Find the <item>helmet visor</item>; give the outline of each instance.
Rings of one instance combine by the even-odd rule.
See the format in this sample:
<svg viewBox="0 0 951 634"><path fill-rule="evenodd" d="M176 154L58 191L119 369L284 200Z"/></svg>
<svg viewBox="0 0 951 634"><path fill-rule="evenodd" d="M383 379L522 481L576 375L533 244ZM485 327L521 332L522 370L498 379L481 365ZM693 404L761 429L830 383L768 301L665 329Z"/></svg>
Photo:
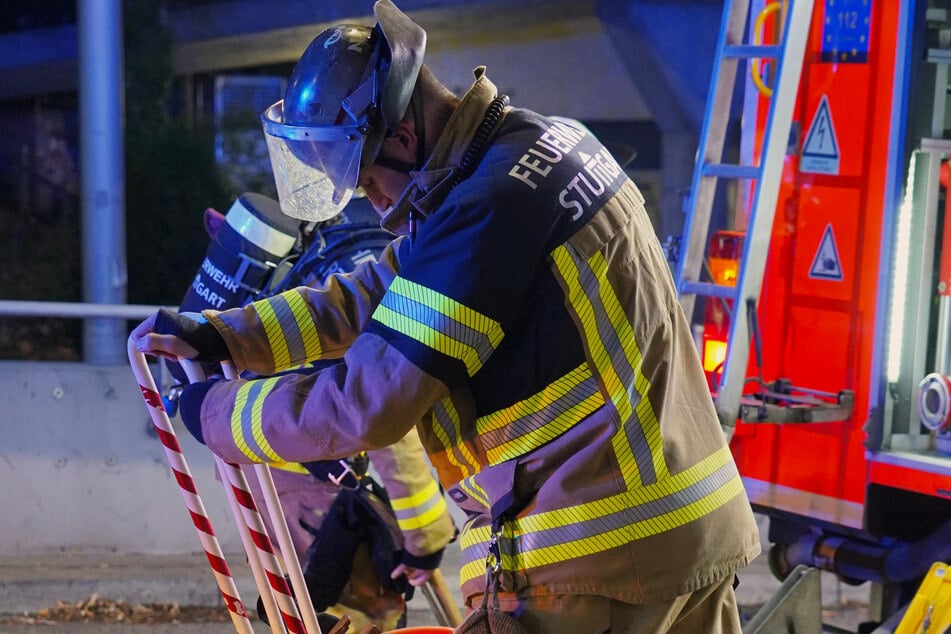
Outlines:
<svg viewBox="0 0 951 634"><path fill-rule="evenodd" d="M283 123L283 101L279 101L267 109L262 116L262 120L281 210L289 216L306 221L324 221L338 214L348 203L357 185L364 137L359 126L312 126L290 125Z"/></svg>

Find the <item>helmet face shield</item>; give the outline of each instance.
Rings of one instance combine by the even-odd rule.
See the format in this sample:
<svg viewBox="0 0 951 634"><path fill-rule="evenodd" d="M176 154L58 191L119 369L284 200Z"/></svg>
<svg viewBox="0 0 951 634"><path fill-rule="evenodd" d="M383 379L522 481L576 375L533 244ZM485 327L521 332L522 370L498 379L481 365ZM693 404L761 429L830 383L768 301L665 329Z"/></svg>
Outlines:
<svg viewBox="0 0 951 634"><path fill-rule="evenodd" d="M289 125L283 123L283 101L278 101L261 116L282 213L306 221L323 221L335 216L347 205L357 185L364 137L360 126L323 126Z"/></svg>

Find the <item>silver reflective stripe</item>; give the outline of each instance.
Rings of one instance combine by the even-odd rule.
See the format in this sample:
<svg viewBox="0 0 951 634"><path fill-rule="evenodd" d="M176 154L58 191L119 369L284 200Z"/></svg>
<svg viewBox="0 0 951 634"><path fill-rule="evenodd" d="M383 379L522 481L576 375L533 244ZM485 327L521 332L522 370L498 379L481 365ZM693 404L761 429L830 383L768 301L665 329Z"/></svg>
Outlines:
<svg viewBox="0 0 951 634"><path fill-rule="evenodd" d="M552 254L554 269L568 291L568 299L580 326L594 366L603 384L605 398L617 412L621 426L612 442L622 475L631 489L662 480L668 475L658 420L648 397L650 384L642 369L643 358L637 343L632 324L607 279L607 262L601 252L595 252L586 262L569 243L555 249Z"/></svg>
<svg viewBox="0 0 951 634"><path fill-rule="evenodd" d="M246 239L258 247L275 256L283 256L291 250L296 241L296 236L289 235L272 227L252 214L241 204L240 199L236 199L225 217L227 223Z"/></svg>
<svg viewBox="0 0 951 634"><path fill-rule="evenodd" d="M566 432L605 404L597 384L586 363L563 375L532 396L509 407L478 418L476 422L476 429L490 466L529 453Z"/></svg>
<svg viewBox="0 0 951 634"><path fill-rule="evenodd" d="M434 419L433 432L445 449L447 460L453 465L458 468L464 479L479 471L479 466L477 460L462 440L461 424L458 413L452 401L451 397L447 397L433 408Z"/></svg>
<svg viewBox="0 0 951 634"><path fill-rule="evenodd" d="M470 376L474 375L493 352L504 336L500 325L494 320L438 292L401 277L396 276L373 315L373 319L406 336L424 345L464 363Z"/></svg>
<svg viewBox="0 0 951 634"><path fill-rule="evenodd" d="M608 497L561 508L526 514L503 524L504 534L500 543L504 570L523 571L609 550L637 540L668 531L701 518L743 493L743 487L728 447L723 447L692 467L656 483ZM461 582L465 583L485 574L485 559L492 528L484 526L464 531L461 540L462 551Z"/></svg>

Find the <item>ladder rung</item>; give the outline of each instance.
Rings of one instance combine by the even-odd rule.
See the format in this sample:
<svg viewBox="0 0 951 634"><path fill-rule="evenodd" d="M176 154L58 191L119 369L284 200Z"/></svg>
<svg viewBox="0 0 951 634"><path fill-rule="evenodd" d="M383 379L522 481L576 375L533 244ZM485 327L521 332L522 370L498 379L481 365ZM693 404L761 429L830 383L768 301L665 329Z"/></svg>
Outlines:
<svg viewBox="0 0 951 634"><path fill-rule="evenodd" d="M681 294L693 294L703 296L727 299L736 299L737 287L704 282L697 282L684 280L681 285Z"/></svg>
<svg viewBox="0 0 951 634"><path fill-rule="evenodd" d="M760 177L761 173L761 168L757 166L708 163L703 166L702 171L703 176L710 176L737 179L756 179Z"/></svg>
<svg viewBox="0 0 951 634"><path fill-rule="evenodd" d="M726 57L747 59L756 58L778 58L781 51L781 47L776 45L728 45L724 47L723 53Z"/></svg>

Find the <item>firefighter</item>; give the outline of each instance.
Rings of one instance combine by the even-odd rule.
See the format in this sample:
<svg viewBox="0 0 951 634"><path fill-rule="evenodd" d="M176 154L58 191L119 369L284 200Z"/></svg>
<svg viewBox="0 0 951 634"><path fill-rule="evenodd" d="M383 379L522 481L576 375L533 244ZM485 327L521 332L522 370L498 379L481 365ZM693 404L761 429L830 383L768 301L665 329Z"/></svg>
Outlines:
<svg viewBox="0 0 951 634"><path fill-rule="evenodd" d="M457 532L414 428L403 439L392 445L339 460L272 464L272 477L315 609L337 616L347 614L355 631L363 631L371 624L384 631L406 624L406 600L413 597L413 588L426 582L440 563L444 549ZM204 214L205 228L214 245L209 248L202 270L234 270L237 262L262 256L248 237L261 244L277 231L296 232L298 245L281 259L267 253L268 261L259 267L271 274L258 280L259 291L242 279L234 295L220 294L229 309L301 285L319 287L334 272L350 272L359 262L375 260L393 237L379 227L379 217L366 198L353 198L342 213L322 223L296 223L280 213L277 202L260 194L241 194L227 214L237 216L232 220L210 207ZM179 311L215 307L197 293L194 283L185 296ZM253 472L246 472L256 500L265 499ZM174 376L182 383L188 382L177 363L168 364ZM271 534L275 535L267 512L261 515ZM321 364L292 370L306 373L318 369ZM258 615L267 622L263 603L258 601Z"/></svg>
<svg viewBox="0 0 951 634"><path fill-rule="evenodd" d="M414 428L395 444L339 460L280 464L271 472L314 606L336 616L348 615L353 631L363 631L371 624L384 631L406 625L406 600L413 597L413 587L425 584L441 561L445 546L455 537L455 529L442 492L433 476L417 432ZM320 287L330 274L351 272L359 262L375 260L392 237L379 228L379 218L367 200L354 197L339 215L301 231L304 245L292 268L266 292L270 295L300 285ZM379 483L368 473L371 463ZM259 486L252 477L250 484L256 491ZM258 616L266 617L259 603ZM259 490L256 499L264 499Z"/></svg>
<svg viewBox="0 0 951 634"><path fill-rule="evenodd" d="M640 192L596 138L572 126L509 105L479 66L470 90L458 99L422 64L426 33L387 0L374 6L376 27L335 26L319 34L297 63L284 97L263 116L282 209L288 215L314 219L337 212L358 185L383 214L383 225L399 235L377 263L331 279L324 289L299 288L242 309L205 313L207 323L161 323L149 317L132 334L142 352L204 358L232 357L237 364L266 374L312 358L343 356L344 363L307 377L195 384L182 395L201 405L187 425L214 452L235 463L266 460L269 453L290 461L332 458L395 442L414 425L448 495L469 515L460 537L462 594L470 611L463 631L499 631L500 625L530 632L740 632L733 586L736 571L759 553L759 537L750 505L716 416L696 350ZM245 416L246 427L230 424Z"/></svg>

